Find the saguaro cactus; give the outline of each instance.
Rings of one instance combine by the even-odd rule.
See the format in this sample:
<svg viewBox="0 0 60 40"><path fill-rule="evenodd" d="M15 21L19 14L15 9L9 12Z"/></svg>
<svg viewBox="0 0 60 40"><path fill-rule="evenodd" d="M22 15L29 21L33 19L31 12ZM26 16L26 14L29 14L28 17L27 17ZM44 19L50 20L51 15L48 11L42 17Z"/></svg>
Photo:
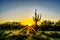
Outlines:
<svg viewBox="0 0 60 40"><path fill-rule="evenodd" d="M36 28L38 24L36 23L41 20L41 13L40 15L38 14L37 13L37 9L35 9L35 17L34 15L33 19L35 23Z"/></svg>

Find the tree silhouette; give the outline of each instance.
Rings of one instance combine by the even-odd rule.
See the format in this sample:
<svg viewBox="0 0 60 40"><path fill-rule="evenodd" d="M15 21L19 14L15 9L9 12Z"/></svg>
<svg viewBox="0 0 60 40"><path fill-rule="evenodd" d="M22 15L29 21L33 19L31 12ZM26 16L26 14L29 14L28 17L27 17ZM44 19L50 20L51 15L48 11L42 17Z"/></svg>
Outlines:
<svg viewBox="0 0 60 40"><path fill-rule="evenodd" d="M58 31L60 31L60 20L56 22L55 23L53 30Z"/></svg>
<svg viewBox="0 0 60 40"><path fill-rule="evenodd" d="M54 26L54 22L51 22L49 19L48 21L46 20L42 22L41 25L41 29L44 30L52 30L52 26Z"/></svg>
<svg viewBox="0 0 60 40"><path fill-rule="evenodd" d="M0 30L15 30L13 29L17 30L15 29L21 29L22 28L22 24L21 26L20 22L6 22L2 24L0 24Z"/></svg>
<svg viewBox="0 0 60 40"><path fill-rule="evenodd" d="M22 25L21 26L20 22L12 22L12 29L21 29Z"/></svg>

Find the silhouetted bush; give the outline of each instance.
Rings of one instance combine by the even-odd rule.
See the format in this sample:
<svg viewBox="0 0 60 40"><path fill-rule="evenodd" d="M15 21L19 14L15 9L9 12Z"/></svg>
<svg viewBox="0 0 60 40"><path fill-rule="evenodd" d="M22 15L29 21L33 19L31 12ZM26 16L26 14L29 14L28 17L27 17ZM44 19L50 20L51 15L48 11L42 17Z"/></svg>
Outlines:
<svg viewBox="0 0 60 40"><path fill-rule="evenodd" d="M21 26L20 22L5 22L7 23L0 24L0 30L12 30L17 29L21 29L22 25Z"/></svg>

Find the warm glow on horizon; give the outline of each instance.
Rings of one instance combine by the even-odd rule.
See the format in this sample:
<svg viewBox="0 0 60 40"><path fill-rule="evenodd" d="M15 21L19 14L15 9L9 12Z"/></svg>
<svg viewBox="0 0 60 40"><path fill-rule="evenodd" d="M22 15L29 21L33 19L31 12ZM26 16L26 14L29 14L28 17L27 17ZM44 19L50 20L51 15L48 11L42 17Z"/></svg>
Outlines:
<svg viewBox="0 0 60 40"><path fill-rule="evenodd" d="M34 24L34 21L30 18L24 18L26 19L22 19L21 22L22 25L30 25Z"/></svg>
<svg viewBox="0 0 60 40"><path fill-rule="evenodd" d="M31 26L33 24L28 24L28 26Z"/></svg>
<svg viewBox="0 0 60 40"><path fill-rule="evenodd" d="M22 25L28 25L29 26L35 24L32 18L27 18L23 19L20 21ZM40 20L38 23L38 25L40 25L42 21Z"/></svg>

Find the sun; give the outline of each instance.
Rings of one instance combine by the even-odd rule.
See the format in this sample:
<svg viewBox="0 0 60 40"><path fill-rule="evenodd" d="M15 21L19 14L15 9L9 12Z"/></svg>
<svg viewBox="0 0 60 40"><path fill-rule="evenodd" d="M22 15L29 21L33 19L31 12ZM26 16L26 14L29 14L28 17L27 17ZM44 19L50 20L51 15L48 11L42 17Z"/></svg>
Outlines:
<svg viewBox="0 0 60 40"><path fill-rule="evenodd" d="M31 26L33 24L28 24L28 26Z"/></svg>

